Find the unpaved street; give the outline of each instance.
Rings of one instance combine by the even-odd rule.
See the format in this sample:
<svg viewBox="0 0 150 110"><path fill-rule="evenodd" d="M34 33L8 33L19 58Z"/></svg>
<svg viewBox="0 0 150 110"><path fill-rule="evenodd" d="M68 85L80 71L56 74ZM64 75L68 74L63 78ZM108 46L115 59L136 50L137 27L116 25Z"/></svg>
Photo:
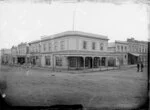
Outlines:
<svg viewBox="0 0 150 110"><path fill-rule="evenodd" d="M121 70L116 70L100 72L86 73L81 73L75 74L54 72L46 70L38 69L27 70L23 68L18 67L14 67L2 66L0 72L1 76L7 80L7 88L5 92L7 101L8 101L14 105L18 105L33 106L41 105L43 106L48 105L48 106L56 104L82 104L85 108L96 107L101 108L106 107L110 108L114 107L115 109L116 107L123 108L121 107L130 108L135 107L144 102L146 93L147 81L146 73L146 69L142 72L136 72L136 68L133 68Z"/></svg>

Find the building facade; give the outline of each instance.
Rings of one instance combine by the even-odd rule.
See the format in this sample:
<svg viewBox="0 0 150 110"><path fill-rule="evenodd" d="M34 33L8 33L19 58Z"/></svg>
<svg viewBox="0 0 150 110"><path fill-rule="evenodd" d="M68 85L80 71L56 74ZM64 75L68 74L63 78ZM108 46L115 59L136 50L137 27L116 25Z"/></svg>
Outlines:
<svg viewBox="0 0 150 110"><path fill-rule="evenodd" d="M24 64L29 62L29 54L28 56L29 52L29 48L28 43L20 43L17 48L18 48L17 61L18 64Z"/></svg>
<svg viewBox="0 0 150 110"><path fill-rule="evenodd" d="M1 49L1 64L11 64L11 49Z"/></svg>
<svg viewBox="0 0 150 110"><path fill-rule="evenodd" d="M99 68L101 66L108 66L108 59L109 57L113 57L116 55L110 54L107 52L108 40L107 36L98 35L94 34L76 31L68 31L66 32L60 33L52 36L48 36L41 39L41 56L42 54L41 61L41 65L43 66L55 68L75 69L95 68Z"/></svg>
<svg viewBox="0 0 150 110"><path fill-rule="evenodd" d="M18 54L18 48L16 46L12 46L11 51L12 63L13 64L17 64L18 62L17 56Z"/></svg>
<svg viewBox="0 0 150 110"><path fill-rule="evenodd" d="M30 63L35 66L41 66L41 40L35 40L37 41L30 42L29 45L29 51L30 59Z"/></svg>
<svg viewBox="0 0 150 110"><path fill-rule="evenodd" d="M127 39L127 40L129 47L129 55L128 53L129 60L129 64L136 64L138 62L142 62L146 63L147 61L147 56L148 46L148 42L144 41L138 41L133 38L129 38L131 39Z"/></svg>
<svg viewBox="0 0 150 110"><path fill-rule="evenodd" d="M119 56L114 60L115 62L114 61L115 65L127 65L128 63L128 52L129 50L128 43L124 41L116 41L114 42L109 43L108 47L108 51L112 53L119 54ZM112 62L111 60L110 62Z"/></svg>

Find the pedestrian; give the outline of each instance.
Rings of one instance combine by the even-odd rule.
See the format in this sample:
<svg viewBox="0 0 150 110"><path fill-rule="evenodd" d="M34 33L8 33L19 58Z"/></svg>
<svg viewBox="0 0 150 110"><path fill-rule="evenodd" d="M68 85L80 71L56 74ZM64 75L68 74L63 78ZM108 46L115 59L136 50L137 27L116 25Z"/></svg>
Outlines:
<svg viewBox="0 0 150 110"><path fill-rule="evenodd" d="M140 66L138 62L137 64L137 72L139 72L139 71Z"/></svg>
<svg viewBox="0 0 150 110"><path fill-rule="evenodd" d="M143 71L144 66L142 62L141 64L141 72L143 72Z"/></svg>

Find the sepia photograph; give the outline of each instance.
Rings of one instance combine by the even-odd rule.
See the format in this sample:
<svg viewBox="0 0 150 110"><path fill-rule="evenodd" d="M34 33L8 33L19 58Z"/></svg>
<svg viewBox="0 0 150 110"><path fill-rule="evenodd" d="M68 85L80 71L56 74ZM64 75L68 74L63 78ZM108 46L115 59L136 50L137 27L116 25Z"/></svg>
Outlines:
<svg viewBox="0 0 150 110"><path fill-rule="evenodd" d="M150 41L150 2L147 0L68 0L0 0L0 99L0 110L148 110L149 100L149 69L149 46L148 45Z"/></svg>

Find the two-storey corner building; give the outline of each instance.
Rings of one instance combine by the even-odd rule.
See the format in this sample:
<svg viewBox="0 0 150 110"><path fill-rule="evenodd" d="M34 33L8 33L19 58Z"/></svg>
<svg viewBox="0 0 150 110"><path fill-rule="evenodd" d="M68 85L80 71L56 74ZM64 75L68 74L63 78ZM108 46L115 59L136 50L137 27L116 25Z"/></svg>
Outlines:
<svg viewBox="0 0 150 110"><path fill-rule="evenodd" d="M30 63L35 66L41 66L41 40L35 40L37 41L33 41L29 43L29 49L30 59Z"/></svg>
<svg viewBox="0 0 150 110"><path fill-rule="evenodd" d="M1 63L4 64L11 64L11 49L2 49L1 52Z"/></svg>
<svg viewBox="0 0 150 110"><path fill-rule="evenodd" d="M28 43L20 43L18 46L18 51L17 60L19 64L24 64L29 62L29 54L28 56L29 52L29 48Z"/></svg>
<svg viewBox="0 0 150 110"><path fill-rule="evenodd" d="M135 38L129 38L131 39L127 39L127 40L129 47L129 55L128 53L129 60L129 64L136 64L138 62L144 62L144 64L147 60L147 54L148 46L148 42L144 41L140 41L133 39Z"/></svg>
<svg viewBox="0 0 150 110"><path fill-rule="evenodd" d="M112 55L113 53L119 56L115 58L115 61L112 57L109 61L109 63L117 65L127 65L128 63L128 51L129 47L128 49L128 43L124 41L114 41L116 42L112 42L108 44L108 53L109 51ZM114 60L114 63L113 62Z"/></svg>
<svg viewBox="0 0 150 110"><path fill-rule="evenodd" d="M18 48L16 46L12 46L11 51L12 60L12 64L17 64L17 59L18 61L17 57L18 53Z"/></svg>
<svg viewBox="0 0 150 110"><path fill-rule="evenodd" d="M49 36L41 38L41 55L42 53L41 62L42 66L46 66L54 68L76 69L94 68L98 68L101 66L108 66L108 57L113 56L114 58L113 54L110 54L107 52L108 40L107 36L105 36L94 34L77 31L67 31L58 34L52 35L54 36Z"/></svg>

